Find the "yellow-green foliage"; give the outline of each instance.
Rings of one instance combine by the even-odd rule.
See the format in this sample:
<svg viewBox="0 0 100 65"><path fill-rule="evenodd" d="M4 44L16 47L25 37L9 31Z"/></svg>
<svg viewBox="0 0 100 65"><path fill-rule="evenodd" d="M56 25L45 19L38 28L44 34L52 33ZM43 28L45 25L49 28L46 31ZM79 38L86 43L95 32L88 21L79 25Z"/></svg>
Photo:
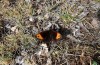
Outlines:
<svg viewBox="0 0 100 65"><path fill-rule="evenodd" d="M12 17L19 19L19 20L23 18L24 16L28 16L32 14L32 11L31 4L26 3L24 0L17 0L17 5L13 7L7 6L9 5L9 1L7 0L2 0L0 4L0 13L3 14L4 17L9 18L14 18Z"/></svg>
<svg viewBox="0 0 100 65"><path fill-rule="evenodd" d="M12 52L18 48L19 46L17 44L18 39L22 41L24 44L28 42L31 42L33 40L32 36L28 35L24 35L23 30L24 30L24 26L22 26L21 22L23 22L23 18L27 17L31 15L32 15L32 5L28 3L27 3L23 0L16 0L16 3L18 3L14 6L12 7L8 5L10 4L8 0L1 0L0 5L0 14L3 14L3 18L6 19L10 19L10 20L14 19L16 24L16 26L20 28L19 33L15 34L11 34L4 37L4 42L1 42L0 45L0 63L5 64L9 61L7 60L10 60L12 57ZM1 22L0 24L1 26Z"/></svg>
<svg viewBox="0 0 100 65"><path fill-rule="evenodd" d="M100 0L95 0L93 1L100 2Z"/></svg>

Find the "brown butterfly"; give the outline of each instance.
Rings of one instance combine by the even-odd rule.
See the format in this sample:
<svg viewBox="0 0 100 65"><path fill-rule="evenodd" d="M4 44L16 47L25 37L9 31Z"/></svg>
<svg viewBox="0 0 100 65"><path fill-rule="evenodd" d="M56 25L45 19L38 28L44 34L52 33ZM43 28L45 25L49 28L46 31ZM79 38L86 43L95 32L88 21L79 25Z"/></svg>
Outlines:
<svg viewBox="0 0 100 65"><path fill-rule="evenodd" d="M59 29L53 29L41 32L37 34L36 33L36 38L37 38L42 41L46 42L55 41L62 39L63 38L67 36L65 35L71 34L71 30L70 30L66 28L63 28Z"/></svg>

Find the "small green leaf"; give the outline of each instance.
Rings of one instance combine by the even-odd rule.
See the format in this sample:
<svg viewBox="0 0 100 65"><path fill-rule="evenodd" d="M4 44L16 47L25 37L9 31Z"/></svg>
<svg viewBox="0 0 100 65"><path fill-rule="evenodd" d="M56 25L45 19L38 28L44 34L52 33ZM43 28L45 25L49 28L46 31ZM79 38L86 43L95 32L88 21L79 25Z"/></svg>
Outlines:
<svg viewBox="0 0 100 65"><path fill-rule="evenodd" d="M92 65L98 65L96 61L93 61Z"/></svg>

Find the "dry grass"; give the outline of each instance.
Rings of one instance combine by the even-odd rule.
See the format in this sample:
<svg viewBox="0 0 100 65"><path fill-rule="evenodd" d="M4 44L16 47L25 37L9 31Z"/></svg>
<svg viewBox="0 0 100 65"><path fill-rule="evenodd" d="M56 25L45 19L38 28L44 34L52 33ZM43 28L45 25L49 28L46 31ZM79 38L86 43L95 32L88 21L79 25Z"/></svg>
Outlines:
<svg viewBox="0 0 100 65"><path fill-rule="evenodd" d="M100 34L100 29L98 21L96 18L96 14L95 14L98 10L100 8L96 8L100 5L96 5L95 4L99 4L100 0L94 0L94 4L91 1L89 1L89 5L87 1L80 0L80 2L77 1L73 2L75 1L70 2L65 0L59 1L54 0L50 1L45 0L41 1L25 0L15 0L15 4L11 4L13 0L0 0L0 39L3 39L1 40L0 41L0 61L1 65L6 65L10 64L13 65L15 61L16 56L17 55L13 53L16 51L19 51L19 55L24 56L24 63L28 65L36 65L34 64L41 65L85 65L95 65L99 62L94 60L96 59L92 58L94 57L95 53L100 53L100 38L99 40ZM56 26L56 28L58 24L62 26L63 27L67 27L72 30L72 34L69 37L56 42L51 43L52 46L53 44L55 45L51 47L51 51L48 52L43 50L41 51L41 46L37 44L43 44L38 40L36 39L35 34L40 32L41 31L47 30L50 29L50 26ZM95 8L90 4L92 4L96 7ZM77 41L82 41L81 43ZM41 52L41 53L39 56L39 52ZM27 1L31 1L32 2L27 2ZM29 19L32 18L32 21ZM43 49L45 49L44 46ZM9 24L8 26L6 25ZM75 31L75 36L74 34ZM17 50L20 49L22 50ZM9 27L10 25L10 29Z"/></svg>

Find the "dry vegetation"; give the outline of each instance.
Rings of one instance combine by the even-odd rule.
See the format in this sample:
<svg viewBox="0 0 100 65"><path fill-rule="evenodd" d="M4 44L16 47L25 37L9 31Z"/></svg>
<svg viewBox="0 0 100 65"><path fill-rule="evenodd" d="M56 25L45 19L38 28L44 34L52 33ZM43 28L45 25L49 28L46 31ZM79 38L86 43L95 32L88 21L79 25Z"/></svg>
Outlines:
<svg viewBox="0 0 100 65"><path fill-rule="evenodd" d="M100 65L100 0L0 0L0 65L45 65ZM50 42L50 51L48 51L47 43L42 42L35 37L36 34L42 31L50 30L50 29L54 27L58 29L60 24L63 28L68 28L72 31L71 34L66 36L67 37L56 42Z"/></svg>

